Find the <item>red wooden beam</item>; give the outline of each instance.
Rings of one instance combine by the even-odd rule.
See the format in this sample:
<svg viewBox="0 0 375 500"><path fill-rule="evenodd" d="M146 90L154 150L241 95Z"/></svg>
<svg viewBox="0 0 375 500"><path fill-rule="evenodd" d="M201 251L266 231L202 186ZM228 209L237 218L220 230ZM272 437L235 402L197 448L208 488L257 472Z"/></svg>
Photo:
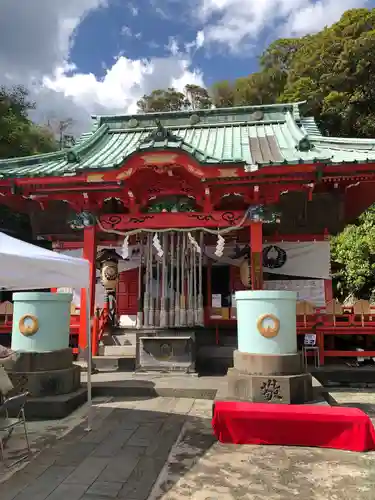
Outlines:
<svg viewBox="0 0 375 500"><path fill-rule="evenodd" d="M326 235L322 234L294 234L290 235L286 234L274 234L276 235L268 236L264 237L263 242L266 243L289 242L319 241L323 241L326 239ZM83 248L83 241L66 241L60 240L53 243L53 248L57 250L63 249L68 250L79 249ZM99 246L107 247L111 247L122 244L122 240L118 242L114 240L102 240L97 242ZM240 242L248 242L248 234L246 231L246 237Z"/></svg>
<svg viewBox="0 0 375 500"><path fill-rule="evenodd" d="M162 213L115 214L104 215L99 218L101 226L106 230L119 230L117 231L131 230L144 228L151 229L186 228L206 227L221 228L235 226L241 223L245 215L245 211L214 211L212 212ZM250 220L246 220L243 225L249 225Z"/></svg>

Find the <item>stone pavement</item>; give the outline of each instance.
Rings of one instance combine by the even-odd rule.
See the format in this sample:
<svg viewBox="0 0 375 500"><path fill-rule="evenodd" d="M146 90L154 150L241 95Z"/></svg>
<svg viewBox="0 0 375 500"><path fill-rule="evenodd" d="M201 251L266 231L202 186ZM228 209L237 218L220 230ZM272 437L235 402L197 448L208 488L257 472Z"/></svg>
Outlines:
<svg viewBox="0 0 375 500"><path fill-rule="evenodd" d="M95 406L93 429L90 433L85 432L83 422L79 425L61 441L43 451L23 469L17 472L0 486L0 500L101 500L115 497L130 500L146 500L168 457L171 448L178 437L184 424L194 415L194 406L198 403L193 400L173 398L155 398L151 399L124 401L114 401ZM210 407L213 402L205 401Z"/></svg>
<svg viewBox="0 0 375 500"><path fill-rule="evenodd" d="M30 445L32 452L32 456L36 456L39 452L49 446L51 446L61 439L79 425L86 423L88 405L84 404L69 416L61 420L33 421L27 423L28 434ZM11 438L8 442L5 451L7 463L11 464L21 459L26 454L24 433L22 425L15 428ZM7 479L18 470L26 465L27 461L22 461L15 467L5 467L4 463L0 462L0 483ZM102 404L112 399L107 397L93 399L96 404Z"/></svg>
<svg viewBox="0 0 375 500"><path fill-rule="evenodd" d="M215 441L211 429L212 401L162 397L121 401L113 400L96 404L92 432L86 433L82 422L61 440L41 452L25 467L0 486L0 500L102 500L116 498L126 500L252 500L289 500L296 497L306 500L375 500L375 453L361 454L332 450L286 447L220 445ZM375 395L367 392L340 391L333 395L339 404L362 404L369 408L375 403Z"/></svg>
<svg viewBox="0 0 375 500"><path fill-rule="evenodd" d="M213 440L210 423L210 410L205 401L196 402L194 414L197 418L187 422L179 441L173 446L167 463L164 467L152 491L149 500L251 500L290 500L294 498L302 498L306 500L375 500L375 452L362 454L335 450L295 447L222 445ZM368 391L343 390L333 393L334 398L339 405L360 407L370 415L375 417L375 394Z"/></svg>

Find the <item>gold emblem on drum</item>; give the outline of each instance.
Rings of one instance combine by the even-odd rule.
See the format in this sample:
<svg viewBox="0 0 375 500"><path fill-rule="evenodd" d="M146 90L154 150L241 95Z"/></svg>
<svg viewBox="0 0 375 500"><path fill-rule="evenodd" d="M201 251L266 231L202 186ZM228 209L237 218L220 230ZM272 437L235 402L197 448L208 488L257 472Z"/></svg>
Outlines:
<svg viewBox="0 0 375 500"><path fill-rule="evenodd" d="M39 329L39 325L38 320L35 316L30 314L26 314L21 317L19 321L19 329L21 333L22 334L27 337L34 335Z"/></svg>
<svg viewBox="0 0 375 500"><path fill-rule="evenodd" d="M279 332L280 328L280 320L274 315L270 314L266 314L259 317L257 321L257 327L259 332L263 337L268 338L273 338L277 336Z"/></svg>

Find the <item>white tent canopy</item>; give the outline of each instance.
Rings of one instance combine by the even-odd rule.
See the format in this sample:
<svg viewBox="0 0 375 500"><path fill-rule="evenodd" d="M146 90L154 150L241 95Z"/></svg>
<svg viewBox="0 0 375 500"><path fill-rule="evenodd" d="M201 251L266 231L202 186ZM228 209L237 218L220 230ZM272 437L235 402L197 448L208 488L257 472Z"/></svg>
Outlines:
<svg viewBox="0 0 375 500"><path fill-rule="evenodd" d="M26 290L64 287L86 289L88 294L89 284L89 274L90 266L88 260L63 255L19 240L0 232L0 289L11 290ZM91 419L92 397L91 374L92 369L90 323L89 301L86 301L87 332L88 346L88 369L87 388L89 409L87 430L91 430Z"/></svg>
<svg viewBox="0 0 375 500"><path fill-rule="evenodd" d="M68 287L73 288L89 288L89 262L84 259L71 257L30 244L14 238L0 232L0 289L11 290L20 290Z"/></svg>

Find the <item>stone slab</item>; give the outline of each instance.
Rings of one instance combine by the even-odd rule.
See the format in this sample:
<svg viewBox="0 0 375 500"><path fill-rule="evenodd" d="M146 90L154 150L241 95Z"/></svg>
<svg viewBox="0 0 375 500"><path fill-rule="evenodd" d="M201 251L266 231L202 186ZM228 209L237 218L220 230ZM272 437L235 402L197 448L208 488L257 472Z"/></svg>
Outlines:
<svg viewBox="0 0 375 500"><path fill-rule="evenodd" d="M303 373L302 362L300 353L276 355L266 355L245 353L235 350L233 354L233 366L240 372L252 375L293 375Z"/></svg>
<svg viewBox="0 0 375 500"><path fill-rule="evenodd" d="M233 368L228 371L227 380L228 378L228 389L227 398L235 400L257 402L265 402L281 404L302 404L313 400L312 383L312 378L310 374L304 374L285 376L272 376L252 375L244 374Z"/></svg>
<svg viewBox="0 0 375 500"><path fill-rule="evenodd" d="M80 366L72 365L68 368L49 371L16 372L13 370L8 373L9 377L13 384L17 392L23 392L27 391L31 397L42 397L56 395L67 394L76 391L80 386Z"/></svg>
<svg viewBox="0 0 375 500"><path fill-rule="evenodd" d="M18 372L26 372L49 371L60 370L70 368L73 362L73 355L71 347L70 348L60 350L51 352L18 352L16 360L11 371Z"/></svg>
<svg viewBox="0 0 375 500"><path fill-rule="evenodd" d="M40 397L34 398L32 397L28 399L25 408L26 420L52 420L65 418L80 406L86 402L87 398L87 388L79 388L78 390L68 394L54 396Z"/></svg>

